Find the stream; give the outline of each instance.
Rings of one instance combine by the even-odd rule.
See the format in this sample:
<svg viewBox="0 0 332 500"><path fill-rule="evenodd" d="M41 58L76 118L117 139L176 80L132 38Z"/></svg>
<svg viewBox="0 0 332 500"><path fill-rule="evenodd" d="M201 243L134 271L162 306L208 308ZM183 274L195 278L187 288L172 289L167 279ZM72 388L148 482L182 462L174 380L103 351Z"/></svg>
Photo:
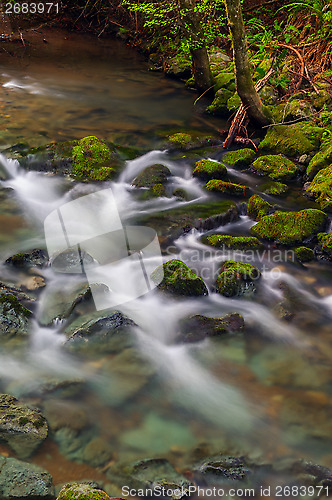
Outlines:
<svg viewBox="0 0 332 500"><path fill-rule="evenodd" d="M52 475L55 483L89 478L109 483L106 464L163 456L182 471L203 451L209 456L221 452L237 456L247 455L254 462L279 464L301 458L332 467L331 381L332 268L327 263L315 261L304 265L274 248L255 253L249 261L263 272L259 293L247 299L228 298L214 292L214 283L221 263L228 259L247 260L246 253L216 250L203 244L200 238L212 231L193 229L162 245L162 260L180 259L204 279L209 291L208 296L175 298L153 290L133 300L124 291L115 309L135 322L131 342L125 351L82 356L63 348L68 333L82 317L99 318L106 311L97 311L92 299L77 305L75 320L54 318L61 305L68 307L74 296L87 285L86 275L58 273L50 265L38 271L47 284L37 296L29 341L23 348L15 345L0 354L0 391L37 404L52 422L52 434L29 460L46 468ZM0 214L0 253L2 262L15 253L46 247L44 221L54 211L83 196L110 190L123 226L142 226L162 213L167 221L169 210L180 209L184 212L199 203L213 203L214 197L203 189L203 182L192 177L192 156L160 148L158 130L188 128L206 132L199 119L200 110L192 105L197 95L187 91L182 84L148 71L143 57L119 41L110 40L93 42L87 36L49 32L47 43L39 51L33 43L24 57L10 57L4 53L0 68L2 101L1 167L8 179L1 181ZM8 158L5 150L14 144L27 143L37 146L54 141L77 139L89 135L109 140L125 139L126 143L145 148L137 158L128 160L117 181L90 185L43 173L24 170L17 160ZM178 343L177 336L181 322L195 313L217 318L232 312L241 313L246 325L245 332L191 343ZM188 194L188 201L173 196L144 200L137 196L131 182L146 167L162 163L172 171L167 190L184 189ZM243 214L238 220L212 229L230 235L249 235L253 221ZM276 311L283 298L283 286L287 286L293 297L296 318L291 322L284 321ZM87 453L87 445L99 437L111 450L104 466ZM310 206L296 187L287 198L270 200L289 210ZM29 274L0 265L0 281L18 286ZM249 185L253 193L259 192L260 177L230 169L229 174L234 181ZM131 281L131 268L124 259L117 264L116 277L123 285ZM99 201L98 213L107 213L109 200L106 195ZM205 157L222 160L222 148L211 149ZM159 263L158 256L151 255L146 264L152 271ZM0 452L15 456L8 447L0 444ZM222 127L224 123L214 118L214 126ZM92 201L89 211L96 211ZM67 428L60 420L69 422Z"/></svg>

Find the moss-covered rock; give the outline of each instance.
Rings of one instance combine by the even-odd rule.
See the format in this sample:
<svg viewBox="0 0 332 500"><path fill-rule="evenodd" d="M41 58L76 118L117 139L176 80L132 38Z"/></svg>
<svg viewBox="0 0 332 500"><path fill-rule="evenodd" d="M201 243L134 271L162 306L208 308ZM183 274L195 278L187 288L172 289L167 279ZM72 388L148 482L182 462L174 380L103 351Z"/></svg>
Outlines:
<svg viewBox="0 0 332 500"><path fill-rule="evenodd" d="M324 134L325 129L314 124L311 122L305 121L298 123L294 124L291 128L300 132L307 138L312 145L314 149L319 149L322 138Z"/></svg>
<svg viewBox="0 0 332 500"><path fill-rule="evenodd" d="M177 147L182 148L189 145L192 141L193 140L191 135L187 133L183 133L179 132L168 136L168 139L172 144L173 145Z"/></svg>
<svg viewBox="0 0 332 500"><path fill-rule="evenodd" d="M263 152L265 151L276 154L284 154L291 157L299 156L310 152L314 150L314 147L301 131L284 125L277 125L273 127L270 127L264 139L259 145L259 150Z"/></svg>
<svg viewBox="0 0 332 500"><path fill-rule="evenodd" d="M248 195L249 189L247 186L237 184L220 180L210 180L204 187L209 191L221 193L236 196L242 196L244 197Z"/></svg>
<svg viewBox="0 0 332 500"><path fill-rule="evenodd" d="M329 256L331 259L332 257L332 233L319 233L317 236L319 244L323 252Z"/></svg>
<svg viewBox="0 0 332 500"><path fill-rule="evenodd" d="M39 410L32 409L20 402L12 396L5 394L0 394L0 439L6 442L15 452L19 458L27 458L35 451L46 438L48 433L48 428L46 420Z"/></svg>
<svg viewBox="0 0 332 500"><path fill-rule="evenodd" d="M253 150L248 148L243 148L245 149L239 149L235 151L231 151L227 153L223 156L223 161L228 165L231 167L247 167L254 159L256 155L254 151Z"/></svg>
<svg viewBox="0 0 332 500"><path fill-rule="evenodd" d="M219 275L216 282L216 292L228 297L241 296L247 296L256 292L256 282L261 276L260 271L253 265L241 262L233 261L225 261L223 264Z"/></svg>
<svg viewBox="0 0 332 500"><path fill-rule="evenodd" d="M32 316L32 312L21 304L18 298L14 295L5 291L0 291L0 336L1 340L7 340L13 337L26 337L28 333L29 318Z"/></svg>
<svg viewBox="0 0 332 500"><path fill-rule="evenodd" d="M35 249L26 253L22 253L16 254L6 259L5 263L14 267L18 269L28 269L32 267L41 267L39 268L45 267L48 262L48 256L45 250L39 249Z"/></svg>
<svg viewBox="0 0 332 500"><path fill-rule="evenodd" d="M231 249L244 251L249 250L257 250L263 247L262 243L255 237L251 237L233 236L227 235L223 234L213 234L206 236L202 237L202 242L209 245L219 248L224 247Z"/></svg>
<svg viewBox="0 0 332 500"><path fill-rule="evenodd" d="M213 100L211 104L206 108L206 112L210 114L213 114L218 115L224 117L228 117L230 113L229 112L227 105L228 99L232 97L233 93L232 91L222 88L217 91Z"/></svg>
<svg viewBox="0 0 332 500"><path fill-rule="evenodd" d="M132 181L132 185L139 187L151 187L156 184L165 184L168 178L171 174L170 170L165 166L160 164L156 164L146 168L138 174L136 178Z"/></svg>
<svg viewBox="0 0 332 500"><path fill-rule="evenodd" d="M141 194L140 199L144 201L145 200L147 200L160 197L166 197L167 195L165 186L163 184L159 183L160 184L155 184L150 188L146 190Z"/></svg>
<svg viewBox="0 0 332 500"><path fill-rule="evenodd" d="M264 105L268 106L269 105L274 105L278 99L278 95L276 91L273 87L269 85L265 85L258 93Z"/></svg>
<svg viewBox="0 0 332 500"><path fill-rule="evenodd" d="M320 110L324 105L330 103L331 99L331 97L328 91L327 90L322 88L323 89L320 89L318 95L316 92L311 94L311 102L313 106L316 110Z"/></svg>
<svg viewBox="0 0 332 500"><path fill-rule="evenodd" d="M204 281L193 272L190 269L185 263L179 260L173 259L156 268L151 275L151 280L158 283L158 288L162 291L164 291L174 295L195 296L207 295L208 291ZM163 275L163 279L160 283L160 279Z"/></svg>
<svg viewBox="0 0 332 500"><path fill-rule="evenodd" d="M112 164L112 153L108 146L97 138L93 136L89 136L80 140L77 145L73 147L72 152L73 164L73 168L72 172L76 179L80 180L99 181L110 179L114 174L116 169L114 164Z"/></svg>
<svg viewBox="0 0 332 500"><path fill-rule="evenodd" d="M279 182L275 182L269 181L265 183L264 183L260 186L260 190L264 193L268 195L277 196L283 196L288 190L289 189L287 185Z"/></svg>
<svg viewBox="0 0 332 500"><path fill-rule="evenodd" d="M332 211L332 163L330 166L319 171L314 178L307 190L308 193L312 194L315 198L316 202L319 203L320 207L325 210Z"/></svg>
<svg viewBox="0 0 332 500"><path fill-rule="evenodd" d="M290 180L294 178L298 172L298 167L290 160L280 155L267 155L257 158L252 164L252 168L259 174L267 175L273 180L279 181L280 180Z"/></svg>
<svg viewBox="0 0 332 500"><path fill-rule="evenodd" d="M110 500L110 497L106 493L101 490L95 489L88 485L84 484L75 484L69 483L64 486L61 490L56 500Z"/></svg>
<svg viewBox="0 0 332 500"><path fill-rule="evenodd" d="M235 76L234 72L230 72L226 70L221 72L214 78L215 83L214 88L214 89L216 93L219 89L227 89L233 93L236 89L235 82Z"/></svg>
<svg viewBox="0 0 332 500"><path fill-rule="evenodd" d="M236 91L227 101L227 107L228 111L233 112L237 110L241 105L241 99Z"/></svg>
<svg viewBox="0 0 332 500"><path fill-rule="evenodd" d="M272 209L273 208L271 204L258 195L253 195L253 196L249 198L247 210L247 215L251 218L255 220L259 220L263 217L271 213Z"/></svg>
<svg viewBox="0 0 332 500"><path fill-rule="evenodd" d="M273 107L273 113L274 119L278 122L286 122L298 119L304 119L310 117L314 112L313 108L309 102L299 99L294 99L284 103L278 105Z"/></svg>
<svg viewBox="0 0 332 500"><path fill-rule="evenodd" d="M223 317L213 318L201 315L195 315L185 319L181 324L181 332L177 341L184 342L193 342L202 340L207 337L213 337L223 335L228 333L241 332L244 330L245 325L243 317L237 313L230 313Z"/></svg>
<svg viewBox="0 0 332 500"><path fill-rule="evenodd" d="M297 258L300 262L304 263L312 261L314 258L314 251L310 248L303 246L301 246L294 249Z"/></svg>
<svg viewBox="0 0 332 500"><path fill-rule="evenodd" d="M329 166L332 162L332 140L328 143L323 145L320 150L311 160L307 168L306 174L309 180L312 180L319 171Z"/></svg>
<svg viewBox="0 0 332 500"><path fill-rule="evenodd" d="M308 209L298 212L282 212L278 211L274 214L263 217L256 225L251 228L251 232L254 236L286 245L295 245L311 239L318 233L325 229L328 219L327 215L322 211L315 209Z"/></svg>
<svg viewBox="0 0 332 500"><path fill-rule="evenodd" d="M195 163L195 167L193 172L193 176L206 181L212 179L225 179L227 176L227 170L226 166L222 163L210 160L201 160Z"/></svg>

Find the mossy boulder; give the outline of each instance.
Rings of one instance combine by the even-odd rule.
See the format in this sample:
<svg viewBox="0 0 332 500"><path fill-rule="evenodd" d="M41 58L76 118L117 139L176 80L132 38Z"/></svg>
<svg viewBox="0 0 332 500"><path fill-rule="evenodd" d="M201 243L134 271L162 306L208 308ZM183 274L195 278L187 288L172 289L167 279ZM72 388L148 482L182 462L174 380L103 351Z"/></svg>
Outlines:
<svg viewBox="0 0 332 500"><path fill-rule="evenodd" d="M26 405L20 402L14 397L7 394L0 394L0 439L4 441L14 450L18 457L23 459L29 457L40 445L46 439L48 432L48 426L46 420L39 410L30 408Z"/></svg>
<svg viewBox="0 0 332 500"><path fill-rule="evenodd" d="M211 234L202 238L202 242L208 245L219 248L223 247L235 250L239 250L243 251L250 250L257 250L262 248L264 246L262 244L257 238L248 236L233 236L222 234Z"/></svg>
<svg viewBox="0 0 332 500"><path fill-rule="evenodd" d="M312 194L315 198L316 202L319 203L320 207L325 210L332 211L332 163L330 166L319 171L314 178L307 190L308 193Z"/></svg>
<svg viewBox="0 0 332 500"><path fill-rule="evenodd" d="M238 313L231 313L221 317L213 318L202 315L195 315L185 319L181 323L181 332L178 338L178 341L183 342L193 342L202 340L207 337L216 337L230 333L241 332L244 330L245 325L243 317Z"/></svg>
<svg viewBox="0 0 332 500"><path fill-rule="evenodd" d="M170 170L165 166L160 164L156 164L146 168L138 174L136 178L132 181L132 185L139 188L144 187L152 187L156 184L160 184L164 185L167 181L168 178L171 174Z"/></svg>
<svg viewBox="0 0 332 500"><path fill-rule="evenodd" d="M311 160L307 168L306 174L309 180L312 180L315 176L320 170L325 168L332 164L332 141L328 142L323 145L320 150Z"/></svg>
<svg viewBox="0 0 332 500"><path fill-rule="evenodd" d="M191 135L187 133L183 133L179 132L168 136L168 139L172 145L181 148L185 147L191 144L193 140Z"/></svg>
<svg viewBox="0 0 332 500"><path fill-rule="evenodd" d="M266 105L266 106L275 104L278 98L278 95L276 91L272 86L266 85L258 92L258 93L264 105Z"/></svg>
<svg viewBox="0 0 332 500"><path fill-rule="evenodd" d="M274 117L277 122L286 122L298 119L304 119L310 117L314 112L314 110L309 102L299 99L295 99L278 105L274 107L272 112Z"/></svg>
<svg viewBox="0 0 332 500"><path fill-rule="evenodd" d="M247 167L255 159L256 153L252 149L248 148L240 149L235 151L231 151L225 154L222 159L225 163L231 167Z"/></svg>
<svg viewBox="0 0 332 500"><path fill-rule="evenodd" d="M216 93L219 89L226 89L233 92L234 93L236 89L235 80L235 76L234 72L230 72L226 70L221 72L217 75L215 76L214 81L215 82L214 89Z"/></svg>
<svg viewBox="0 0 332 500"><path fill-rule="evenodd" d="M142 193L140 197L141 200L143 201L155 198L162 197L166 197L167 195L166 189L164 185L160 183L156 184L155 184L150 188L149 188Z"/></svg>
<svg viewBox="0 0 332 500"><path fill-rule="evenodd" d="M292 246L310 240L318 233L325 229L328 219L327 215L322 211L315 209L308 209L297 212L284 212L278 211L274 214L263 217L256 225L251 228L251 232L254 236L285 245Z"/></svg>
<svg viewBox="0 0 332 500"><path fill-rule="evenodd" d="M305 121L298 123L294 124L291 128L300 132L307 138L312 145L314 149L319 149L321 141L323 137L325 129L314 124L311 122Z"/></svg>
<svg viewBox="0 0 332 500"><path fill-rule="evenodd" d="M22 269L26 270L32 267L37 267L41 268L46 266L48 262L48 256L45 250L39 249L34 249L29 252L25 253L19 253L12 256L6 259L5 263L18 269Z"/></svg>
<svg viewBox="0 0 332 500"><path fill-rule="evenodd" d="M162 291L167 292L173 295L188 296L200 296L209 294L207 288L203 280L192 271L190 269L185 263L179 260L173 259L156 268L151 275L151 280L158 283L158 288ZM161 282L160 281L161 275L163 278Z"/></svg>
<svg viewBox="0 0 332 500"><path fill-rule="evenodd" d="M267 155L257 158L252 164L252 168L259 174L268 175L272 180L281 181L285 181L293 179L297 175L298 171L298 167L290 160L280 155Z"/></svg>
<svg viewBox="0 0 332 500"><path fill-rule="evenodd" d="M193 176L206 181L212 179L225 179L227 176L227 170L226 166L222 163L210 160L201 160L195 163L195 167L193 172Z"/></svg>
<svg viewBox="0 0 332 500"><path fill-rule="evenodd" d="M223 263L221 270L216 282L216 292L228 297L241 296L249 296L256 292L256 282L261 276L260 271L254 266L250 264L230 260Z"/></svg>
<svg viewBox="0 0 332 500"><path fill-rule="evenodd" d="M28 337L29 318L33 315L31 311L22 305L18 298L14 295L5 291L0 291L0 338L3 340L7 340L13 337Z"/></svg>
<svg viewBox="0 0 332 500"><path fill-rule="evenodd" d="M227 108L229 112L233 112L237 110L241 105L241 99L236 91L227 101Z"/></svg>
<svg viewBox="0 0 332 500"><path fill-rule="evenodd" d="M213 100L211 104L206 108L206 112L210 114L213 114L218 115L224 117L228 117L230 113L228 109L227 104L228 100L233 96L233 92L224 88L218 90L217 91Z"/></svg>
<svg viewBox="0 0 332 500"><path fill-rule="evenodd" d="M313 260L314 258L314 251L310 248L304 246L300 246L300 247L295 248L295 254L298 260L303 263L309 262Z"/></svg>
<svg viewBox="0 0 332 500"><path fill-rule="evenodd" d="M332 257L332 233L319 233L317 236L319 244L323 252L323 253L327 254L331 259Z"/></svg>
<svg viewBox="0 0 332 500"><path fill-rule="evenodd" d="M283 154L292 157L300 156L309 153L314 150L314 147L301 131L284 125L275 125L277 126L270 127L264 139L259 145L259 150L263 152L266 151L275 154Z"/></svg>
<svg viewBox="0 0 332 500"><path fill-rule="evenodd" d="M311 94L311 102L313 106L316 110L320 110L325 104L329 104L331 101L331 97L328 91L327 90L322 88L323 89L320 89L318 95L316 92Z"/></svg>
<svg viewBox="0 0 332 500"><path fill-rule="evenodd" d="M257 195L253 195L253 196L249 198L247 210L247 215L251 218L255 220L259 220L263 217L267 215L271 212L273 208L272 205L262 198L261 196Z"/></svg>
<svg viewBox="0 0 332 500"><path fill-rule="evenodd" d="M73 168L72 173L77 180L86 181L103 181L112 178L116 171L115 164L112 158L112 152L106 144L94 136L89 136L80 140L77 145L72 148Z"/></svg>
<svg viewBox="0 0 332 500"><path fill-rule="evenodd" d="M269 181L260 185L260 190L265 194L275 196L283 196L288 190L289 189L287 185L279 182L275 182Z"/></svg>
<svg viewBox="0 0 332 500"><path fill-rule="evenodd" d="M204 186L208 191L220 193L235 196L242 196L244 197L248 195L249 189L247 186L242 185L224 181L220 180L211 180Z"/></svg>
<svg viewBox="0 0 332 500"><path fill-rule="evenodd" d="M110 498L103 490L95 489L90 486L86 484L74 484L70 483L63 486L56 500L110 500Z"/></svg>

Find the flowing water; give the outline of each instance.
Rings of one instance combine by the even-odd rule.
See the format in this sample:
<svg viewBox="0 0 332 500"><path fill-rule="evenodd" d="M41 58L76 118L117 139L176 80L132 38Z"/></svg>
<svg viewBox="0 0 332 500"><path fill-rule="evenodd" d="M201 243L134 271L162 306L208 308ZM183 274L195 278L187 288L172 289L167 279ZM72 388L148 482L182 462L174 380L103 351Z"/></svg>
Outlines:
<svg viewBox="0 0 332 500"><path fill-rule="evenodd" d="M302 457L331 467L331 367L332 267L319 261L304 266L274 249L252 255L250 261L263 271L261 289L255 298L231 299L212 292L219 264L228 258L245 259L243 254L210 250L200 241L204 231L193 230L177 238L170 248L163 247L164 261L178 256L205 279L210 294L200 298L171 298L154 291L116 307L135 322L134 346L123 353L83 359L63 349L68 321L57 318L51 326L46 326L60 294L69 296L86 283L85 275L56 273L51 266L40 271L47 283L38 299L28 345L2 353L0 360L1 391L36 402L48 415L61 412L70 423L67 432L57 429L55 441L49 438L31 460L49 469L57 483L86 477L105 480L105 469L95 466L83 450L91 440L100 436L112 449L112 461L126 461L154 456L167 456L176 466L187 467L199 446L211 454L222 451L272 462ZM94 134L106 139L119 132L149 131L151 127L197 125L192 108L193 97L183 91L180 85L148 72L140 56L116 42L101 43L98 49L103 56L96 64L96 47L89 43L82 48L83 37L75 37L64 58L59 38L48 67L40 54L37 59L19 61L22 68L7 66L2 68L3 86L7 101L3 104L10 115L1 140L4 146L30 139L39 143ZM99 184L97 189L111 189L123 224L132 224L162 211L166 215L174 207L185 209L208 199L200 182L192 178L190 163L167 151L153 149L155 137L151 132L151 151L127 163L117 182ZM95 191L96 187L41 173L23 171L17 161L1 156L1 165L7 176L1 191L1 255L3 260L18 251L45 247L44 220L53 210L79 197ZM176 339L181 320L193 314L220 317L230 312L239 312L245 318L246 330L244 334L225 335L222 339L209 339L191 344L179 344ZM190 202L173 197L144 201L136 196L130 183L141 170L157 162L167 165L172 173L172 190L183 187L189 194ZM242 215L239 220L216 229L227 234L246 235L254 222ZM286 285L289 289L295 318L292 322L283 321L277 312ZM3 265L0 269L1 281L18 285L23 276ZM130 281L130 268L121 261L117 270L118 279L125 283ZM92 303L78 306L78 315L95 315ZM258 190L258 180L246 174L241 180ZM46 386L59 387L62 381L64 389L48 393ZM285 199L281 204L292 208L294 201ZM155 257L151 257L149 265L156 265ZM84 57L77 59L78 49Z"/></svg>

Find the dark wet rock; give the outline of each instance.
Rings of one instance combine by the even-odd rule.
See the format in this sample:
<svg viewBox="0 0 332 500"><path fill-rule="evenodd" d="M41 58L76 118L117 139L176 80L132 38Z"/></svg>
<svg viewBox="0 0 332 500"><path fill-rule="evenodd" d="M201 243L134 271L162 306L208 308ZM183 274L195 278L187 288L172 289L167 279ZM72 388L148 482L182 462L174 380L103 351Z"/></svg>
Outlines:
<svg viewBox="0 0 332 500"><path fill-rule="evenodd" d="M201 238L201 241L205 244L218 248L228 248L228 249L244 251L249 250L258 250L263 248L262 243L258 239L254 237L242 236L233 236L222 233L220 234L210 234Z"/></svg>
<svg viewBox="0 0 332 500"><path fill-rule="evenodd" d="M223 317L213 318L201 315L194 315L182 321L181 326L181 332L178 338L178 341L183 342L193 342L202 340L207 337L213 337L223 335L228 333L241 332L243 331L245 326L243 317L237 313L230 313Z"/></svg>
<svg viewBox="0 0 332 500"><path fill-rule="evenodd" d="M247 186L237 184L220 180L213 180L208 181L205 187L208 191L235 196L240 196L245 197L248 195L249 189Z"/></svg>
<svg viewBox="0 0 332 500"><path fill-rule="evenodd" d="M225 154L222 159L225 163L231 167L237 167L244 168L251 164L257 154L253 150L248 148L243 149L239 149L235 151L231 151Z"/></svg>
<svg viewBox="0 0 332 500"><path fill-rule="evenodd" d="M168 178L171 174L170 170L165 166L160 164L156 164L146 168L141 172L137 176L132 182L132 185L139 187L151 187L156 184L165 184Z"/></svg>
<svg viewBox="0 0 332 500"><path fill-rule="evenodd" d="M39 410L30 408L26 405L20 402L16 398L3 393L0 397L0 438L7 443L15 452L19 458L27 458L35 451L46 438L48 433L48 426L45 418Z"/></svg>
<svg viewBox="0 0 332 500"><path fill-rule="evenodd" d="M151 280L158 283L158 289L162 291L167 292L173 295L188 296L198 296L207 295L208 291L204 281L193 272L190 269L185 263L179 260L173 259L156 268L151 275ZM163 279L160 283L160 279L163 275Z"/></svg>
<svg viewBox="0 0 332 500"><path fill-rule="evenodd" d="M122 487L124 484L131 488L144 491L148 489L156 489L156 492L163 488L175 491L180 489L180 495L170 497L178 499L186 497L192 484L186 478L179 474L167 460L162 458L156 458L152 459L147 459L117 467L112 468L108 471L107 475L111 481ZM182 490L184 494L181 495Z"/></svg>
<svg viewBox="0 0 332 500"><path fill-rule="evenodd" d="M275 182L269 181L260 185L260 190L264 193L268 195L277 196L283 196L288 190L289 189L287 185L279 182Z"/></svg>
<svg viewBox="0 0 332 500"><path fill-rule="evenodd" d="M254 220L260 221L259 220L263 217L269 214L273 211L273 206L261 197L262 196L256 195L254 195L249 199L248 204L247 211L247 215Z"/></svg>
<svg viewBox="0 0 332 500"><path fill-rule="evenodd" d="M56 500L110 500L110 498L104 491L97 489L93 488L86 484L70 483L63 486Z"/></svg>
<svg viewBox="0 0 332 500"><path fill-rule="evenodd" d="M269 176L272 180L281 181L285 181L293 179L298 173L298 167L290 160L280 155L266 155L258 157L252 164L252 168L256 173Z"/></svg>
<svg viewBox="0 0 332 500"><path fill-rule="evenodd" d="M245 480L251 473L251 472L243 457L239 457L241 458L224 455L218 455L204 460L195 467L194 471L200 473L203 477L207 479L211 476L211 479L216 478L232 480Z"/></svg>
<svg viewBox="0 0 332 500"><path fill-rule="evenodd" d="M19 300L16 296L1 289L0 292L0 338L3 340L7 340L14 337L28 337L29 320L32 316L32 312L21 304Z"/></svg>
<svg viewBox="0 0 332 500"><path fill-rule="evenodd" d="M66 331L70 336L63 346L74 352L80 352L92 355L103 352L118 352L126 347L130 347L133 342L131 331L135 324L132 320L118 311L113 311L108 313L106 312L97 314L76 329L76 325L81 322L81 318L73 322Z"/></svg>
<svg viewBox="0 0 332 500"><path fill-rule="evenodd" d="M226 166L222 163L210 160L201 160L196 163L193 173L193 176L206 181L212 179L225 179L227 176L227 170Z"/></svg>
<svg viewBox="0 0 332 500"><path fill-rule="evenodd" d="M0 455L0 498L3 500L37 500L41 499L46 500L54 500L54 489L51 475L45 470L35 464L31 464L12 458L6 458Z"/></svg>
<svg viewBox="0 0 332 500"><path fill-rule="evenodd" d="M307 193L313 196L315 200L320 206L324 210L332 211L332 164L328 167L320 170L315 176L313 180L310 184L307 189Z"/></svg>
<svg viewBox="0 0 332 500"><path fill-rule="evenodd" d="M314 146L312 144L305 136L302 132L294 128L284 125L278 125L268 129L268 131L265 137L259 146L259 150L262 151L274 154L284 154L293 157L309 153L314 150Z"/></svg>
<svg viewBox="0 0 332 500"><path fill-rule="evenodd" d="M67 428L76 431L80 431L88 427L89 427L90 421L88 413L84 407L74 401L51 399L44 402L44 413L51 431L55 432L60 429Z"/></svg>
<svg viewBox="0 0 332 500"><path fill-rule="evenodd" d="M303 473L309 474L314 477L316 481L322 481L326 480L330 482L329 484L331 485L332 479L332 469L324 466L307 461L303 460L298 460L292 465L291 470L292 473L300 474Z"/></svg>
<svg viewBox="0 0 332 500"><path fill-rule="evenodd" d="M303 246L299 247L298 247L294 249L297 258L300 262L304 263L312 261L314 258L314 251L310 248Z"/></svg>
<svg viewBox="0 0 332 500"><path fill-rule="evenodd" d="M311 240L316 234L324 230L328 221L327 215L322 211L315 209L308 209L298 212L283 212L277 211L276 213L262 217L258 223L250 229L254 236L285 245L294 245Z"/></svg>
<svg viewBox="0 0 332 500"><path fill-rule="evenodd" d="M243 296L247 297L256 292L257 288L256 282L260 279L261 275L260 271L256 267L246 263L234 261L227 261L222 264L216 283L216 292L228 297Z"/></svg>
<svg viewBox="0 0 332 500"><path fill-rule="evenodd" d="M18 269L22 269L26 270L32 267L42 268L46 266L48 262L48 255L44 250L40 249L35 249L26 253L22 253L16 254L6 259L5 263Z"/></svg>
<svg viewBox="0 0 332 500"><path fill-rule="evenodd" d="M113 450L111 446L103 438L97 437L90 441L86 446L83 451L82 459L92 467L98 467L104 465L108 462L110 462L113 456Z"/></svg>
<svg viewBox="0 0 332 500"><path fill-rule="evenodd" d="M75 273L82 273L82 266L87 267L95 262L94 261L93 257L83 250L79 253L76 247L74 248L70 248L60 252L53 254L50 260L50 264L56 272Z"/></svg>

